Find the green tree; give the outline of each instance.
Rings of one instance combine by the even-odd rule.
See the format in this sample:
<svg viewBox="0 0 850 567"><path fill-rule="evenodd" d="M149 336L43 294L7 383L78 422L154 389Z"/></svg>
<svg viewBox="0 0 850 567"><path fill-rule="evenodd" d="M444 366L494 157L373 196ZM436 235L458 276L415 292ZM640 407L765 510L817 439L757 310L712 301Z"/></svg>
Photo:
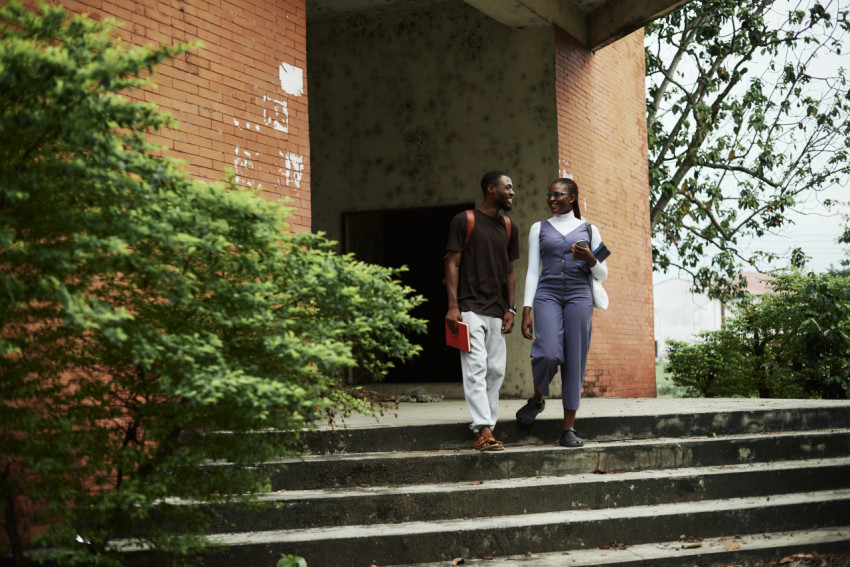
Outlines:
<svg viewBox="0 0 850 567"><path fill-rule="evenodd" d="M844 225L842 233L837 240L838 244L850 245L850 215L845 214L843 217ZM845 258L840 261L840 265L846 273L850 268L850 249L845 249Z"/></svg>
<svg viewBox="0 0 850 567"><path fill-rule="evenodd" d="M206 517L198 506L183 505L188 501L218 501L237 493L249 499L265 487L264 476L250 465L298 450L299 433L335 412L365 407L334 378L343 369L359 366L380 377L395 359L407 359L419 351L404 334L424 331L424 323L408 314L422 299L398 282L398 272L334 253L332 243L317 235L287 232L286 210L230 183L208 184L193 181L144 136L172 124L154 106L122 97L121 91L149 86L147 75L157 63L184 52L187 47L129 48L113 37L114 22L96 22L47 5L30 12L15 0L0 8L0 401L0 503L3 525L18 565L28 544L21 536L37 524L52 523L41 544L67 552L59 557L64 564L117 565L125 561L109 543L131 532L178 564L202 545ZM268 430L288 432L289 444L280 448L280 437L250 433ZM167 525L181 525L181 535L170 532Z"/></svg>
<svg viewBox="0 0 850 567"><path fill-rule="evenodd" d="M735 396L773 398L850 398L850 275L789 272L776 276L769 284L774 293L755 298L745 296L734 308L734 314L722 330L703 333L694 344L672 341L667 368L675 384L686 387L688 394L706 397Z"/></svg>
<svg viewBox="0 0 850 567"><path fill-rule="evenodd" d="M832 53L841 53L841 42L848 29L847 11L841 2L788 3L771 0L695 0L646 28L647 117L654 265L658 269L678 268L694 277L694 289L722 299L738 294L744 282L738 277L743 264L763 268L779 259L776 254L745 249L753 238L781 230L789 221L786 213L798 202L810 199L830 185L846 183L850 127L845 71L822 64ZM805 265L805 251L797 248L785 259L795 266Z"/></svg>

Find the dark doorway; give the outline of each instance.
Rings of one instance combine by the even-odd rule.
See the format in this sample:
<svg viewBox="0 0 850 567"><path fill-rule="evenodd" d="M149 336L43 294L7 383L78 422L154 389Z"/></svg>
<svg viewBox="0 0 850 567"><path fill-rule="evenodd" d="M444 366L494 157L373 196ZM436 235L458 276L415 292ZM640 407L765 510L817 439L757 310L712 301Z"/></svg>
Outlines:
<svg viewBox="0 0 850 567"><path fill-rule="evenodd" d="M386 378L386 382L461 382L461 373L458 350L445 346L444 323L447 306L445 289L443 283L443 258L450 220L456 213L474 207L474 203L447 206L398 210L349 213L343 214L343 247L346 252L352 252L361 260L390 267L408 266L408 271L402 274L402 282L427 299L411 314L428 321L427 335L415 335L410 338L423 347L422 353L412 361L392 369Z"/></svg>

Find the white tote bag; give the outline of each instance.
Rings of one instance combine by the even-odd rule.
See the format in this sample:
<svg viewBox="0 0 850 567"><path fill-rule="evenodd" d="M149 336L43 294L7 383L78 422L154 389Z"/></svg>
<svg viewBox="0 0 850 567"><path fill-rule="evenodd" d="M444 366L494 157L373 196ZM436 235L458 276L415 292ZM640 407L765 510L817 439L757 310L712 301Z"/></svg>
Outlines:
<svg viewBox="0 0 850 567"><path fill-rule="evenodd" d="M609 303L607 292L605 291L600 282L591 275L589 278L592 290L593 304L594 308L602 310L607 310Z"/></svg>

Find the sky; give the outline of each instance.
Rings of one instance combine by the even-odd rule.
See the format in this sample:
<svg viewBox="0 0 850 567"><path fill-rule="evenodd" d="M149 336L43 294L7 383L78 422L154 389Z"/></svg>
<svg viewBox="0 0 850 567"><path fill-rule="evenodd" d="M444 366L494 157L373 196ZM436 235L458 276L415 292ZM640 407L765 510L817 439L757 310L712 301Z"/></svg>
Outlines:
<svg viewBox="0 0 850 567"><path fill-rule="evenodd" d="M816 272L826 272L831 266L838 268L842 259L850 259L850 245L839 245L836 241L843 231L844 223L840 213L850 214L850 207L845 205L830 212L814 198L809 202L795 207L799 210L788 215L795 223L785 228L780 234L757 239L749 244L754 248L786 255L795 247L800 246L810 258L806 268ZM845 202L850 201L850 187L833 187L826 193L832 198Z"/></svg>

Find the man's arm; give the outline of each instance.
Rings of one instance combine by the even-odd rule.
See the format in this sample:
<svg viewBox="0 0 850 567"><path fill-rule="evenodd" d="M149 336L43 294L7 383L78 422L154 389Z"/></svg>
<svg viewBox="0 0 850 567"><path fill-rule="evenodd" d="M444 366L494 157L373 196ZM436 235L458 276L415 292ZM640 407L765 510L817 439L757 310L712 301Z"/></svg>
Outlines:
<svg viewBox="0 0 850 567"><path fill-rule="evenodd" d="M508 296L510 304L514 305L515 287L515 280L514 263L509 261L508 282ZM502 333L507 334L511 333L514 323L514 314L510 311L506 311L503 318Z"/></svg>
<svg viewBox="0 0 850 567"><path fill-rule="evenodd" d="M450 330L455 336L457 333L457 321L463 320L458 305L458 278L461 253L449 251L446 255L444 264L446 281L446 287L448 299L448 311L446 317Z"/></svg>

